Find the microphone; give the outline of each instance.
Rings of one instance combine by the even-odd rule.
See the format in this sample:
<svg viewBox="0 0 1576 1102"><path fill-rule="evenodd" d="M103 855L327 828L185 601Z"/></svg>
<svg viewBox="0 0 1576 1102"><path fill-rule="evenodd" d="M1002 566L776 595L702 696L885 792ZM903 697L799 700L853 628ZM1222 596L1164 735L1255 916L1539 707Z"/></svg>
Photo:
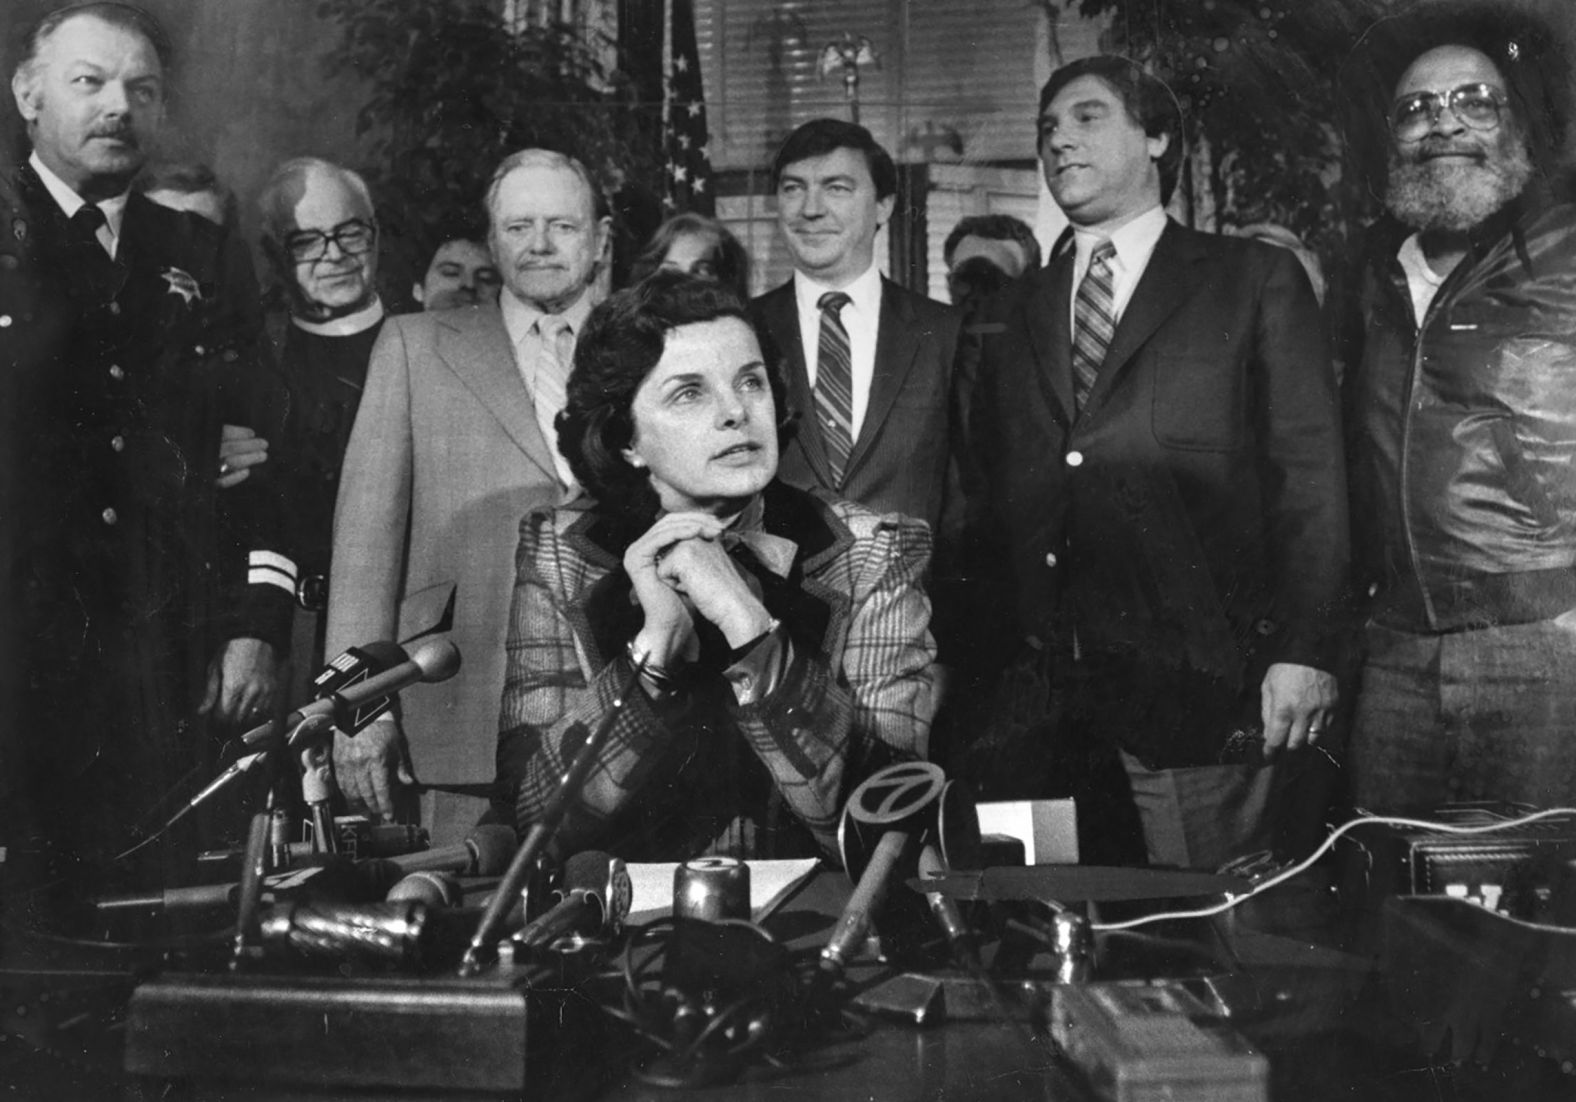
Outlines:
<svg viewBox="0 0 1576 1102"><path fill-rule="evenodd" d="M386 641L375 641L360 647L351 647L325 665L313 680L314 699L329 698L351 686L383 672L407 660L409 656L402 646ZM393 695L374 700L355 710L341 727L348 734L359 732L393 705Z"/></svg>
<svg viewBox="0 0 1576 1102"><path fill-rule="evenodd" d="M489 877L502 875L515 852L516 834L510 827L500 824L482 824L474 828L462 843L393 856L382 860L399 869L402 875L423 871L446 872L464 876Z"/></svg>
<svg viewBox="0 0 1576 1102"><path fill-rule="evenodd" d="M516 940L526 946L545 947L570 934L592 937L617 933L629 911L632 897L632 884L624 861L601 851L586 851L572 857L565 863L563 883L558 902L546 912L530 922L516 936Z"/></svg>
<svg viewBox="0 0 1576 1102"><path fill-rule="evenodd" d="M317 718L331 719L334 725L344 731L352 725L359 709L419 682L440 682L453 676L460 669L461 657L457 647L449 640L431 640L416 648L406 660L302 707L285 718L284 728L292 731L304 723ZM276 726L270 721L244 734L241 741L250 746L274 740Z"/></svg>
<svg viewBox="0 0 1576 1102"><path fill-rule="evenodd" d="M262 877L259 902L270 903L294 898L330 902L354 902L382 900L390 888L405 872L386 858L360 862L335 861L272 874ZM94 899L95 910L107 914L134 911L159 915L233 908L240 898L240 883L232 882L166 889Z"/></svg>
<svg viewBox="0 0 1576 1102"><path fill-rule="evenodd" d="M385 902L420 902L430 909L447 908L458 906L463 897L463 891L457 879L450 873L427 870L410 873L391 887L385 897Z"/></svg>

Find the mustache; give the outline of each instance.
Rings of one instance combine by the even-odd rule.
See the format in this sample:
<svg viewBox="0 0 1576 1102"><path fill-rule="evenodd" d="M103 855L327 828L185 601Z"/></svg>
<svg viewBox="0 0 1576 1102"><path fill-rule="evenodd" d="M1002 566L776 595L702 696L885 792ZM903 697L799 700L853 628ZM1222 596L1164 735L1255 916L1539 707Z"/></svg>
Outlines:
<svg viewBox="0 0 1576 1102"><path fill-rule="evenodd" d="M126 143L134 147L138 147L140 143L134 129L127 123L102 125L92 128L88 134L88 138L108 138Z"/></svg>

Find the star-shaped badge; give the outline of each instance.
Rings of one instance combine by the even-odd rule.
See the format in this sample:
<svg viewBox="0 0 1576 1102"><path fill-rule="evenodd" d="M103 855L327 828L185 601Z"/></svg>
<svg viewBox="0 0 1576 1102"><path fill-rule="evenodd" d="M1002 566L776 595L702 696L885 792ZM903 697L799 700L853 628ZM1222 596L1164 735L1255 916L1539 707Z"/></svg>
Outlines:
<svg viewBox="0 0 1576 1102"><path fill-rule="evenodd" d="M167 267L160 273L167 283L169 293L180 295L188 306L195 300L200 300L202 296L198 282L188 273L178 268L172 267Z"/></svg>

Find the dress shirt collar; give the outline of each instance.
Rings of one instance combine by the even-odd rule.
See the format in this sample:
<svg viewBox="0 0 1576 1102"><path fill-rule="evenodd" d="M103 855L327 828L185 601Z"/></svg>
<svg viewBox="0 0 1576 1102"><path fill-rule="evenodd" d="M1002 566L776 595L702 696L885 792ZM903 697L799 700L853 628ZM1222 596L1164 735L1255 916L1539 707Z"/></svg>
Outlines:
<svg viewBox="0 0 1576 1102"><path fill-rule="evenodd" d="M30 154L29 163L44 185L69 220L87 202L44 164L35 150ZM129 191L107 199L99 201L97 205L104 215L108 231L118 244Z"/></svg>
<svg viewBox="0 0 1576 1102"><path fill-rule="evenodd" d="M513 347L518 349L540 319L546 315L534 305L525 303L506 288L500 294L500 307L505 327ZM578 299L560 314L569 323L570 331L577 339L593 306L593 296L588 285Z"/></svg>
<svg viewBox="0 0 1576 1102"><path fill-rule="evenodd" d="M1112 266L1133 275L1142 272L1154 250L1167 224L1167 217L1163 207L1156 205L1123 225L1108 235L1075 228L1074 239L1077 255L1075 265L1075 282L1087 270L1091 254L1100 241L1109 239L1117 252Z"/></svg>
<svg viewBox="0 0 1576 1102"><path fill-rule="evenodd" d="M793 277L798 308L801 319L818 317L820 310L818 303L822 295L831 291L840 291L850 296L850 306L862 316L875 317L879 310L881 298L881 276L877 266L873 263L866 271L845 286L835 287L818 282L801 271L796 270Z"/></svg>
<svg viewBox="0 0 1576 1102"><path fill-rule="evenodd" d="M386 314L381 299L375 296L368 306L350 314L320 322L315 322L300 318L292 314L291 321L294 326L310 334L328 337L347 337L363 332L380 322Z"/></svg>

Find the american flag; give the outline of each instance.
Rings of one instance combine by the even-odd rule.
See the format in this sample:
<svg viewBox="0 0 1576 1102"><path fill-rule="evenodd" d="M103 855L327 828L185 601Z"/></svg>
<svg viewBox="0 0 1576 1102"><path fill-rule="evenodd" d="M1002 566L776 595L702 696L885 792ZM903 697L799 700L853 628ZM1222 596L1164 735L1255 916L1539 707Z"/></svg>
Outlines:
<svg viewBox="0 0 1576 1102"><path fill-rule="evenodd" d="M692 0L669 0L667 28L664 38L664 163L665 175L664 206L670 213L687 210L712 216L715 206L708 146L709 139Z"/></svg>

